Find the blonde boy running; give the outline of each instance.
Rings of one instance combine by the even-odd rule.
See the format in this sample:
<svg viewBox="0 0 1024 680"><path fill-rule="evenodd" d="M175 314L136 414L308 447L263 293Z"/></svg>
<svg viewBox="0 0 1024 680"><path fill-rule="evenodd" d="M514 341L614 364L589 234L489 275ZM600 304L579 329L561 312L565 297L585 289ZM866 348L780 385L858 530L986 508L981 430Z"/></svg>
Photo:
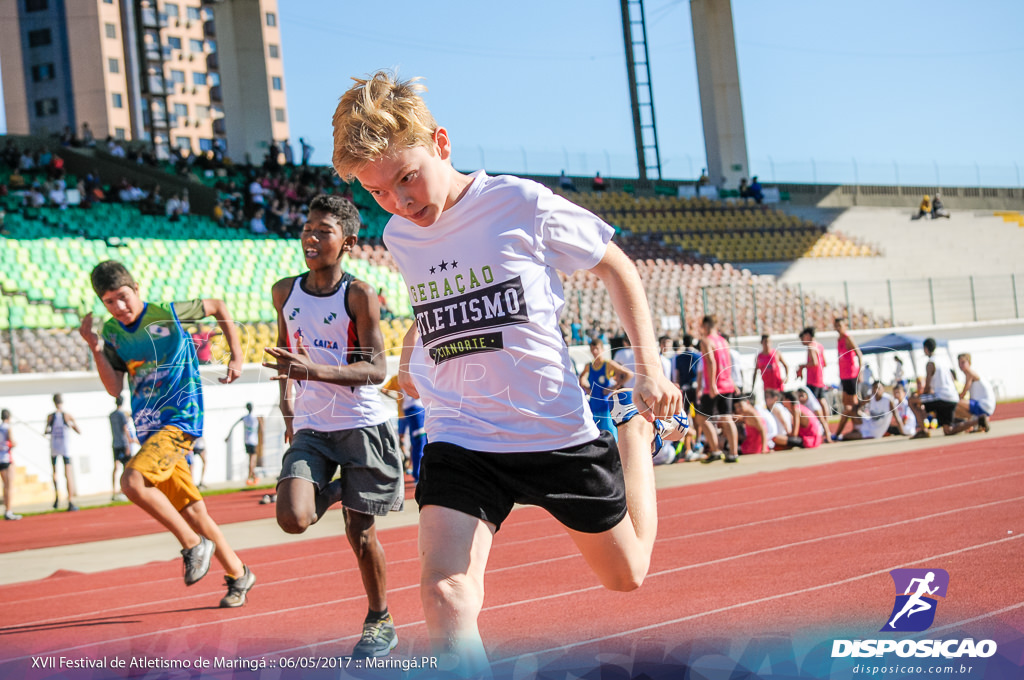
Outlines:
<svg viewBox="0 0 1024 680"><path fill-rule="evenodd" d="M619 592L637 589L647 573L656 532L657 516L651 449L654 417L682 413L681 393L663 374L646 298L636 268L611 240L613 229L597 217L535 183L508 176L465 175L452 168L449 131L437 125L420 96L422 86L382 71L356 83L342 98L334 117L334 167L345 180L356 178L392 216L383 236L409 288L416 322L406 337L399 377L404 390L425 400L429 438L415 495L420 507L421 594L430 641L437 652L453 654L458 672L472 675L487 672L487 660L476 621L483 605L485 567L494 536L516 501L545 507L564 526L603 585ZM565 301L557 272L589 269L602 279L636 351L636 381L632 398L642 417L620 422L618 446L608 432L600 435L575 374L557 322ZM412 355L421 356L427 374L410 376Z"/></svg>

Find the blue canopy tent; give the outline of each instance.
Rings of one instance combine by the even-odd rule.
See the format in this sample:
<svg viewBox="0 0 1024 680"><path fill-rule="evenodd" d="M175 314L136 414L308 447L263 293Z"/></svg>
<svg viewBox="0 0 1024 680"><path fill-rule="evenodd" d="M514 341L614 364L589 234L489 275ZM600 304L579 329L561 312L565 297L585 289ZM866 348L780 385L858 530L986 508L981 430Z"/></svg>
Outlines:
<svg viewBox="0 0 1024 680"><path fill-rule="evenodd" d="M926 337L899 333L891 333L884 336L867 341L858 346L864 355L872 354L879 355L890 353L908 353L915 378L918 374L914 351L923 351L923 344ZM945 348L948 354L949 350L947 340L935 338L937 347ZM879 376L881 376L881 369L879 365Z"/></svg>

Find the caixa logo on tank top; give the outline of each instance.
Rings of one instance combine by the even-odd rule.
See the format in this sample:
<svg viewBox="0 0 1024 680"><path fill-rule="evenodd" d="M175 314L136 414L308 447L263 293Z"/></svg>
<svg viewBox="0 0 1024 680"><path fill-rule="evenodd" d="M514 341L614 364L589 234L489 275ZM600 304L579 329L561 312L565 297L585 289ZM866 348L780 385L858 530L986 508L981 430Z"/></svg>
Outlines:
<svg viewBox="0 0 1024 680"><path fill-rule="evenodd" d="M498 283L493 282L493 273L488 265L478 271L470 269L465 273L454 273L444 277L441 281L431 281L410 287L412 305L418 330L425 348L433 361L437 363L476 353L502 350L504 346L502 332L480 332L489 329L526 323L530 320L521 278L517 276ZM442 270L457 269L457 263L446 263Z"/></svg>

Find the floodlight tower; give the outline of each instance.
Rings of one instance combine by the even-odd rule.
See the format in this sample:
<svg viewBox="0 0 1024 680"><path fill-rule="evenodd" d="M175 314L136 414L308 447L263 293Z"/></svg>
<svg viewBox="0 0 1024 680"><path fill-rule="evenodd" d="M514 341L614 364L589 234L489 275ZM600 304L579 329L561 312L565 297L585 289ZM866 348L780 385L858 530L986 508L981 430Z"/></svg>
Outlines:
<svg viewBox="0 0 1024 680"><path fill-rule="evenodd" d="M661 179L661 164L657 136L651 79L650 65L643 5L643 0L620 0L627 67L630 92L639 178L640 182L646 182L653 175L655 179Z"/></svg>

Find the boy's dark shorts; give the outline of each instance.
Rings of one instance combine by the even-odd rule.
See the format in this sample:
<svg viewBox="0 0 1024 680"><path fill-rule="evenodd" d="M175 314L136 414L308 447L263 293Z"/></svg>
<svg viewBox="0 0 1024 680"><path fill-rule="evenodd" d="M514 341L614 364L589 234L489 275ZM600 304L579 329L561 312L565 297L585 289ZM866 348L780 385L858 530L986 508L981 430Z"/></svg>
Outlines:
<svg viewBox="0 0 1024 680"><path fill-rule="evenodd" d="M820 402L824 399L825 391L826 390L825 386L815 386L807 385L807 388L810 393L814 395L816 399Z"/></svg>
<svg viewBox="0 0 1024 680"><path fill-rule="evenodd" d="M248 455L255 455L257 452L257 446L250 444L245 444L245 450Z"/></svg>
<svg viewBox="0 0 1024 680"><path fill-rule="evenodd" d="M404 503L404 473L396 437L389 421L375 426L326 432L303 429L296 433L283 459L279 482L292 477L312 482L320 491L332 480L336 471L341 467L342 503L344 507L359 513L382 516L391 511L401 510Z"/></svg>
<svg viewBox="0 0 1024 680"><path fill-rule="evenodd" d="M6 470L11 466L11 462L6 462L4 463L0 463L0 471L2 471Z"/></svg>
<svg viewBox="0 0 1024 680"><path fill-rule="evenodd" d="M708 394L703 394L700 399L699 408L696 410L701 414L708 417L715 416L731 415L733 411L733 404L734 392L728 393L721 393L717 396L713 397Z"/></svg>
<svg viewBox="0 0 1024 680"><path fill-rule="evenodd" d="M958 402L943 401L935 398L933 394L926 394L920 396L920 401L926 412L934 413L936 420L940 426L948 426L953 424L955 412Z"/></svg>
<svg viewBox="0 0 1024 680"><path fill-rule="evenodd" d="M857 396L857 389L858 381L855 377L850 379L841 379L841 384L843 393L850 396Z"/></svg>
<svg viewBox="0 0 1024 680"><path fill-rule="evenodd" d="M555 451L503 453L472 451L447 442L429 442L425 448L415 496L419 506L436 505L456 510L493 524L498 530L515 503L538 506L546 510L567 528L584 533L600 533L615 527L626 515L625 485L617 445L610 432L602 432L598 438L585 444Z"/></svg>
<svg viewBox="0 0 1024 680"><path fill-rule="evenodd" d="M115 462L123 464L127 463L130 458L127 447L112 446L113 453L113 457Z"/></svg>

